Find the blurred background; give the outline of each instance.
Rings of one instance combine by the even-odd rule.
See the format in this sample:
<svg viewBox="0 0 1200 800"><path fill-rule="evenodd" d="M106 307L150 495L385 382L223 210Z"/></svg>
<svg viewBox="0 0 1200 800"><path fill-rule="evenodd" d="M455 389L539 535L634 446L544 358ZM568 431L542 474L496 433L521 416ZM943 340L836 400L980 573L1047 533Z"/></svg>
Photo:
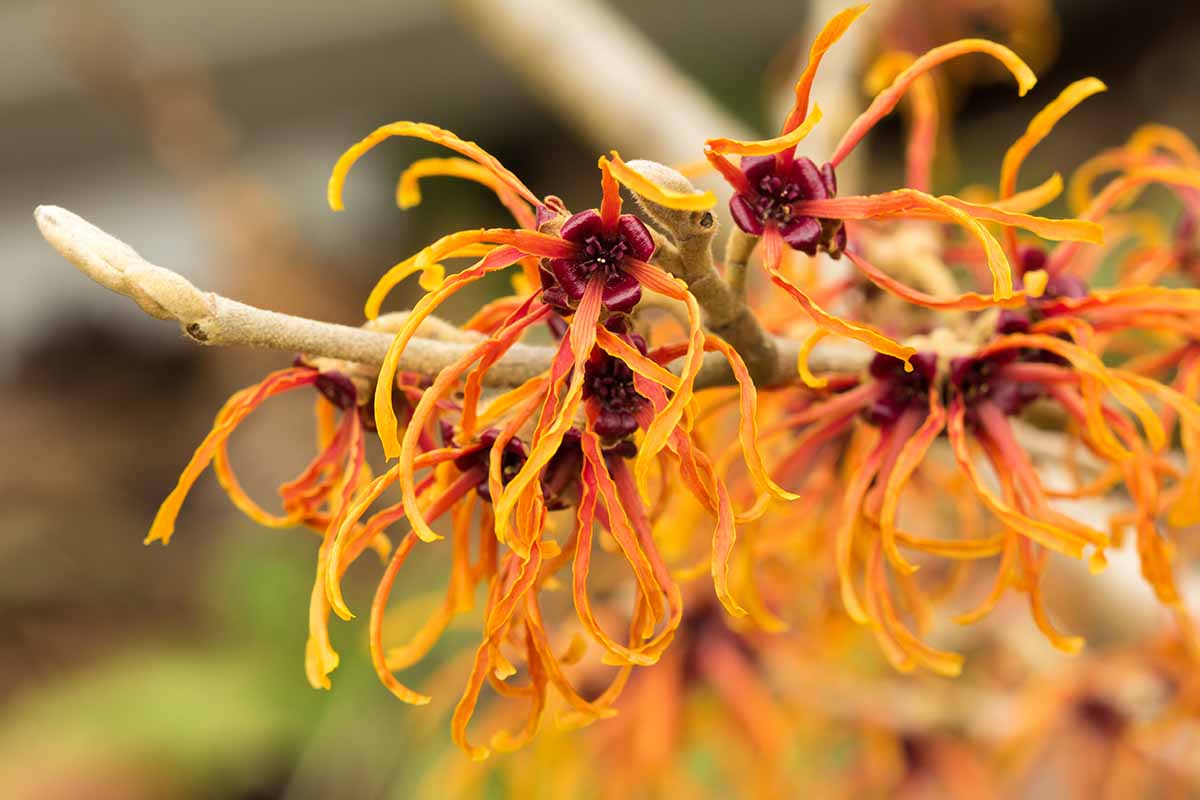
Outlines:
<svg viewBox="0 0 1200 800"><path fill-rule="evenodd" d="M30 215L39 202L70 208L207 289L275 310L357 325L366 291L385 268L446 231L506 222L487 193L452 182L429 182L424 206L405 213L393 207L393 183L405 163L436 151L419 143L395 142L377 150L351 174L345 213L334 215L324 206L325 181L340 151L380 124L399 119L431 121L484 144L538 193L556 193L576 208L595 202L597 154L616 144L624 155L676 162L698 158L700 139L686 140L697 109L727 120L731 128L699 134L768 133L778 122L778 100L813 29L809 6L799 0L610 2L598 4L413 0L209 0L0 0L0 343L0 727L0 798L278 798L440 796L433 764L451 758L446 703L418 711L394 702L370 671L363 621L333 629L343 659L330 693L309 690L301 665L315 542L309 533L264 531L239 517L210 477L203 478L186 506L171 548L143 548L140 537L226 396L291 359L285 354L200 348L79 275L40 239ZM940 161L937 190L995 180L1003 150L1041 106L1073 79L1094 73L1111 88L1073 113L1031 158L1028 175L1064 172L1148 120L1200 131L1200 5L1193 2L920 0L880 4L857 49L863 66L886 45L918 50L967 34L1005 37L1038 68L1041 82L1027 102L989 75L954 73L954 153ZM553 11L523 21L544 32L596 13L628 34L696 85L685 109L656 104L656 86L622 84L621 51L591 74L662 116L617 120L563 92L554 48L521 38L521 14L541 6ZM285 397L247 423L232 448L246 484L262 498L304 463L311 447L310 403ZM887 189L900 175L900 123L893 119L872 136L860 188ZM836 102L853 109L866 101L854 80ZM363 605L374 567L370 564L350 601Z"/></svg>

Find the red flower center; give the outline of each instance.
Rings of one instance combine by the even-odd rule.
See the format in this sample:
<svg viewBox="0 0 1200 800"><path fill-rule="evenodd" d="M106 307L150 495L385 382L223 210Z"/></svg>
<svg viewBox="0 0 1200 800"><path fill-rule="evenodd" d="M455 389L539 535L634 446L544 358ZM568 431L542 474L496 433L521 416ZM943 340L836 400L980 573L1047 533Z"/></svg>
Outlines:
<svg viewBox="0 0 1200 800"><path fill-rule="evenodd" d="M863 411L863 417L870 423L885 428L895 423L907 410L928 408L929 392L933 390L937 366L937 356L930 351L914 354L909 362L914 366L911 372L905 371L902 360L879 353L873 359L869 368L870 375L883 387L883 392Z"/></svg>
<svg viewBox="0 0 1200 800"><path fill-rule="evenodd" d="M597 349L586 363L583 396L594 404L596 415L594 429L602 438L610 440L626 438L638 429L637 415L649 401L635 389L633 370L624 362ZM646 352L646 341L636 333L624 337L642 353Z"/></svg>
<svg viewBox="0 0 1200 800"><path fill-rule="evenodd" d="M641 285L625 269L628 259L646 261L654 254L653 240L646 226L634 215L620 215L614 227L606 228L598 212L592 209L572 215L564 223L559 234L565 240L580 246L579 254L569 258L550 259L541 269L544 301L564 315L570 314L582 298L589 283L597 278L603 282L602 302L609 312L629 313L641 298Z"/></svg>
<svg viewBox="0 0 1200 800"><path fill-rule="evenodd" d="M772 156L748 156L742 159L741 168L750 191L736 193L730 202L730 210L736 224L744 231L752 235L761 235L769 224L777 226L788 246L811 255L822 249L836 257L845 249L846 239L844 227L840 220L825 220L796 213L795 204L802 201L834 198L837 193L836 177L831 163L819 168L809 158L801 157L785 162Z"/></svg>

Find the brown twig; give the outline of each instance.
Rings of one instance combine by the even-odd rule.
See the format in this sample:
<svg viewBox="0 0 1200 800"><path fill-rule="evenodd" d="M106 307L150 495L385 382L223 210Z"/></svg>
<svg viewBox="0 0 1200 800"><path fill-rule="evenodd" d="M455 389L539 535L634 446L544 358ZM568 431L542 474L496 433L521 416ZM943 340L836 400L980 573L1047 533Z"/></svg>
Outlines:
<svg viewBox="0 0 1200 800"><path fill-rule="evenodd" d="M192 340L205 345L246 345L344 360L376 368L382 364L393 337L382 330L334 324L264 310L198 289L181 275L146 261L131 247L69 211L53 206L40 206L35 212L36 223L46 240L84 274L113 291L132 298L144 312L155 318L176 321ZM424 324L402 355L398 370L432 376L464 355L475 342L438 319ZM491 385L516 385L547 370L555 354L554 348L517 344L489 369L487 380ZM811 359L814 371L852 371L864 364L858 354L835 346L815 350ZM732 375L720 354L709 354L696 382L698 388L733 384ZM795 359L795 342L775 347L781 359ZM781 369L776 383L787 383L793 377Z"/></svg>

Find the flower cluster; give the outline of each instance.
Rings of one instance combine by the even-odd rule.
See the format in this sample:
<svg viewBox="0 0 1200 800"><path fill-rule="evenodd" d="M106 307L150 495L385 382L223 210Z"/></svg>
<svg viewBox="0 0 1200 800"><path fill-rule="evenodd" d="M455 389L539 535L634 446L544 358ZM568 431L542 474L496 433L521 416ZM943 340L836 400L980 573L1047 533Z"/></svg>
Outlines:
<svg viewBox="0 0 1200 800"><path fill-rule="evenodd" d="M394 287L417 274L425 294L386 326L395 336L380 370L308 358L231 397L157 517L148 540L168 541L184 496L209 462L236 505L265 526L307 525L322 535L309 615L308 676L326 689L339 658L330 641L328 618L354 616L342 593L343 574L369 546L387 560L369 614L371 660L383 684L405 703L429 702L395 675L430 654L452 622L482 603L476 648L451 725L454 740L475 759L529 742L548 708L569 728L614 715L625 686L648 703L681 696L696 675L711 683L773 760L776 730L796 724L772 712L763 655L789 649L787 628L828 623L834 597L847 618L868 628L885 658L897 669L959 674L964 655L929 643L935 606L953 603L963 586L979 590L954 619L965 624L984 618L1010 589L1025 595L1036 627L1060 650L1077 652L1083 639L1060 632L1047 606L1044 583L1051 554L1084 561L1097 573L1131 529L1142 571L1159 599L1191 631L1174 570L1174 531L1200 523L1200 246L1200 152L1179 132L1154 125L1083 165L1069 187L1074 219L1034 215L1064 189L1059 175L1018 192L1019 171L1027 155L1073 107L1105 87L1092 77L1072 84L1036 116L1003 157L996 190L965 197L930 194L938 109L930 70L961 55L987 54L1015 78L1022 96L1036 81L1030 68L1008 47L973 38L938 46L922 55L888 52L871 75L880 90L823 162L799 151L822 115L809 98L820 61L863 12L865 5L838 13L815 40L779 136L765 141L707 140L706 162L730 184L733 251L758 249L762 281L679 267L693 251L670 219L703 219L711 237L713 194L670 186L614 153L601 158L598 206L572 213L555 195L540 197L480 146L425 122L386 124L348 150L333 169L328 199L335 210L352 165L385 139L407 136L444 146L459 156L418 161L401 175L396 198L404 208L420 201L419 180L438 175L469 179L490 188L515 219L515 227L456 231L387 270L367 299L364 315L375 322ZM225 442L243 418L270 396L308 386L317 391L319 453L299 477L281 487L283 514L266 512L242 491L229 465ZM483 307L462 327L472 333L463 355L432 375L406 375L399 364L415 340L429 340L439 306L470 283L512 269L514 292ZM911 105L907 185L878 195L839 194L836 172L872 128L905 100ZM436 548L447 574L444 600L406 643L386 643L388 603L407 559L417 547ZM723 309L700 306L712 293L717 280L763 336L721 339L704 324ZM1147 222L1129 206L1149 183L1168 186L1185 209L1174 231ZM831 335L869 346L871 355L813 370L820 341ZM781 378L756 387L747 368L749 341L788 362ZM481 745L468 729L487 687L522 715L489 711L490 743ZM1126 504L1104 524L1070 512L1064 501L1120 495ZM551 343L546 363L516 381L500 367L537 341ZM831 284L817 268L826 257L848 261L852 274ZM374 475L363 453L373 434L391 463ZM941 744L913 739L903 746L915 765ZM1069 481L1040 469L1047 438ZM637 197L651 224L623 210L622 185ZM1116 285L1101 286L1099 264L1118 258ZM566 588L572 609L551 599Z"/></svg>

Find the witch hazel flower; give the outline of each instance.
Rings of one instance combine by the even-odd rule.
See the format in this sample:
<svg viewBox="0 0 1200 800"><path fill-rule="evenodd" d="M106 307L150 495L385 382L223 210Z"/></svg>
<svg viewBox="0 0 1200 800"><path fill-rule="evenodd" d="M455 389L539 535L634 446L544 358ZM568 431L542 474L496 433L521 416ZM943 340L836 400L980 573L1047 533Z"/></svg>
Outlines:
<svg viewBox="0 0 1200 800"><path fill-rule="evenodd" d="M745 156L739 165L742 178L729 204L733 220L742 231L753 236L763 236L769 225L777 230L787 246L811 256L820 250L838 259L847 245L845 227L840 220L824 220L797 212L797 205L804 201L831 199L837 195L837 183L832 164L827 163L819 169L812 160L804 156L783 160L771 155L761 156Z"/></svg>
<svg viewBox="0 0 1200 800"><path fill-rule="evenodd" d="M338 616L352 616L341 593L341 554L357 523L390 486L399 487L400 503L381 511L412 527L391 558L372 608L372 653L378 676L399 699L418 704L427 698L400 683L393 673L422 658L452 616L463 611L465 585L487 584L483 636L451 726L455 740L477 759L517 741L493 739L492 749L473 744L467 730L483 688L519 672L499 643L524 640L523 667L536 676L530 725L517 739L533 735L548 690L557 690L581 722L605 716L626 678L618 675L604 700L583 700L545 644L547 634L537 606L544 583L569 564L575 615L609 662L626 669L655 663L669 645L683 615L679 589L652 536L651 485L669 483L668 469L682 471L684 487L715 520L711 556L715 593L732 613L744 615L728 588L729 560L735 544L735 513L728 494L692 433L694 381L708 349L729 361L739 389L742 449L761 492L788 496L767 480L755 442L755 388L741 359L726 343L705 336L696 300L683 284L653 263L654 239L639 218L623 213L618 178L636 191L646 188L615 152L600 159L600 207L572 214L553 196L540 201L494 158L448 131L415 123L395 123L376 132L342 156L330 181L330 199L335 208L350 164L388 135L413 136L443 144L467 157L447 163L419 162L400 179L405 202L412 204L416 178L447 174L487 184L512 211L521 228L463 231L443 237L388 271L369 296L366 315L376 317L390 291L406 277L419 273L426 294L401 321L380 373L373 407L380 440L395 464L360 490L333 540L325 574L325 596ZM536 290L488 305L468 325L482 335L457 360L440 370L400 422L389 391L401 354L444 300L479 278L516 264L536 271ZM486 568L464 567L462 546L452 545L455 594L414 645L389 654L382 644L381 619L401 565L417 542L438 543L433 521L449 513L457 528L477 514ZM637 588L627 635L608 632L591 609L589 573L598 525L610 532ZM558 340L548 369L497 395L483 392L492 368L538 325L549 325ZM680 302L686 315L684 338L653 349L631 327L630 314L646 291ZM558 539L549 514L575 507L574 535ZM479 259L465 269L448 275L441 262L456 258ZM430 448L422 433L437 425L443 429L443 448ZM472 498L483 503L480 512L468 511Z"/></svg>
<svg viewBox="0 0 1200 800"><path fill-rule="evenodd" d="M644 223L634 215L620 214L615 221L603 219L597 210L591 209L571 215L559 228L559 237L580 247L578 254L572 257L550 259L540 273L543 287L543 302L568 315L582 300L588 284L595 278L602 281L601 303L605 310L615 313L628 313L638 304L642 294L641 283L625 267L629 259L646 263L654 253L654 242Z"/></svg>

